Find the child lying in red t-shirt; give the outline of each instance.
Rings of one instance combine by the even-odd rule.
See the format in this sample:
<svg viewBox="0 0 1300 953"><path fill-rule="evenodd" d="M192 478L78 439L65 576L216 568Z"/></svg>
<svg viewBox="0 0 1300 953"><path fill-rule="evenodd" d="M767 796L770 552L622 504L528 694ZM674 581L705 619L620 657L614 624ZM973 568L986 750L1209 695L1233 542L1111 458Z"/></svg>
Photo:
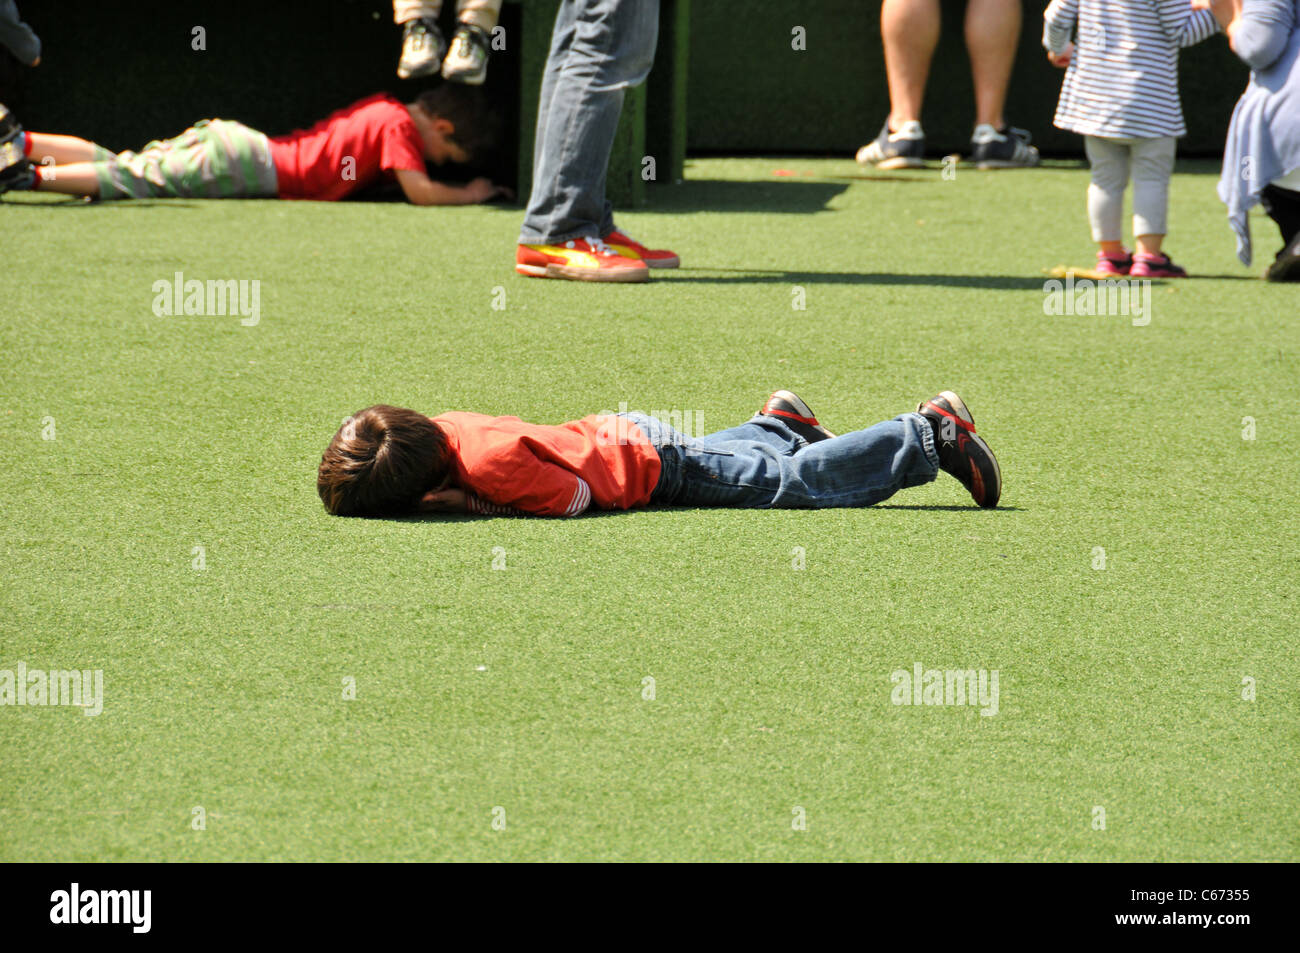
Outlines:
<svg viewBox="0 0 1300 953"><path fill-rule="evenodd" d="M552 427L527 423L517 418L450 412L432 419L412 410L377 404L350 417L333 437L318 468L318 491L329 513L346 516L390 516L425 511L574 517L589 508L626 509L653 503L695 506L779 507L783 508L869 506L888 498L900 489L933 481L940 468L961 480L979 506L996 507L1001 491L1001 474L992 450L977 434L968 408L956 394L946 390L908 414L838 437L821 426L806 404L790 391L776 391L756 416L739 426L695 439L654 418L638 413L593 415Z"/></svg>
<svg viewBox="0 0 1300 953"><path fill-rule="evenodd" d="M480 90L449 84L425 92L408 105L386 94L373 95L336 112L307 129L272 138L238 122L219 119L203 120L176 138L149 143L141 152L114 154L92 142L75 137L23 131L10 114L0 137L8 146L0 158L0 193L9 189L36 189L104 199L175 197L216 198L272 197L334 201L384 181L397 181L408 200L417 205L474 204L506 193L483 177L459 187L436 182L428 177L425 164L464 163L481 158L493 145L497 125Z"/></svg>

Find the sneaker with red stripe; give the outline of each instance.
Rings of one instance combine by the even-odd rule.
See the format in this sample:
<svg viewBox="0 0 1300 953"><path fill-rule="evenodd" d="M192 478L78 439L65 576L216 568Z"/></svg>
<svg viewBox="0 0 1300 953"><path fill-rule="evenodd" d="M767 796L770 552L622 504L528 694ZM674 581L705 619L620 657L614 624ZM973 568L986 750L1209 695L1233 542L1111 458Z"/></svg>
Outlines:
<svg viewBox="0 0 1300 953"><path fill-rule="evenodd" d="M593 236L568 241L558 245L535 245L521 244L517 246L516 271L526 276L604 282L644 282L649 280L649 270L645 262L619 253L600 239Z"/></svg>
<svg viewBox="0 0 1300 953"><path fill-rule="evenodd" d="M760 411L760 415L780 417L795 432L811 443L832 438L836 435L820 425L812 411L805 402L792 392L785 390L778 390L771 395Z"/></svg>
<svg viewBox="0 0 1300 953"><path fill-rule="evenodd" d="M674 252L662 249L654 250L648 248L616 229L602 239L617 252L625 256L643 260L649 268L677 268L680 264L679 256Z"/></svg>
<svg viewBox="0 0 1300 953"><path fill-rule="evenodd" d="M944 391L935 397L919 405L916 412L929 419L934 429L935 442L941 469L957 478L968 490L978 505L987 508L997 507L1001 491L1000 469L994 454L982 438L977 435L972 416L961 398L951 391Z"/></svg>

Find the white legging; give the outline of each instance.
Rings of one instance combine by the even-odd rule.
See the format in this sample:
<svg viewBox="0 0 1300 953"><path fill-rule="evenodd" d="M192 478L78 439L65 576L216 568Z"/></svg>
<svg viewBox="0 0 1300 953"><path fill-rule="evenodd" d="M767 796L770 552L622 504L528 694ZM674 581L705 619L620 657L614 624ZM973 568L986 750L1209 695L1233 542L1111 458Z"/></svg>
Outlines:
<svg viewBox="0 0 1300 953"><path fill-rule="evenodd" d="M1174 137L1127 139L1085 136L1085 149L1091 168L1091 183L1088 189L1088 212L1094 241L1121 241L1122 235L1123 197L1131 174L1133 182L1133 236L1151 234L1166 235L1169 182L1175 161L1176 141Z"/></svg>
<svg viewBox="0 0 1300 953"><path fill-rule="evenodd" d="M457 0L457 19L462 22L473 23L490 32L497 23L502 0ZM416 18L427 18L436 19L441 12L442 0L393 0L394 20L399 25Z"/></svg>

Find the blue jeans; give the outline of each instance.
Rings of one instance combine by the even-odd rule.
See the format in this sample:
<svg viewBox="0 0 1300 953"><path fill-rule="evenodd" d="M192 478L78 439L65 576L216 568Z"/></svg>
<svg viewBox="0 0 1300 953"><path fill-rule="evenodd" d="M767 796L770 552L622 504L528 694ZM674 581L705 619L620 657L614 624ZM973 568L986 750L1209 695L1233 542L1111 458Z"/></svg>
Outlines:
<svg viewBox="0 0 1300 953"><path fill-rule="evenodd" d="M934 481L939 469L931 422L917 413L908 413L868 428L811 444L790 429L781 417L758 415L742 425L698 438L687 437L655 418L636 412L623 414L644 432L659 454L663 468L651 502L689 506L725 506L771 508L861 507L881 502L901 489Z"/></svg>
<svg viewBox="0 0 1300 953"><path fill-rule="evenodd" d="M534 154L532 191L519 240L521 244L554 244L594 235L602 237L613 230L612 207L605 197L606 171L626 89L643 83L653 64L658 32L659 0L562 0L552 32L552 42L540 93Z"/></svg>

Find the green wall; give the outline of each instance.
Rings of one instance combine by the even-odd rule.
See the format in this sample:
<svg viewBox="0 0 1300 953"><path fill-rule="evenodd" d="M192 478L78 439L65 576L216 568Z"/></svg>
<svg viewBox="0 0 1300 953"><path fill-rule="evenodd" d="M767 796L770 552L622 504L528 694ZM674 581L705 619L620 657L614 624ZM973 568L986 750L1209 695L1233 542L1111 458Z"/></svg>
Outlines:
<svg viewBox="0 0 1300 953"><path fill-rule="evenodd" d="M31 71L0 55L0 96L30 128L86 136L114 149L137 148L152 138L171 136L205 115L234 118L274 135L300 127L359 97L382 89L413 99L423 82L400 82L394 74L399 38L388 0L169 2L20 1L20 9L45 42L44 65ZM610 174L611 193L623 204L635 202L645 190L639 178L641 153L655 155L661 183L678 177L682 152L850 153L875 135L888 109L878 25L879 3L856 0L665 0L659 56L647 87L630 97ZM507 50L494 55L488 88L505 110L509 133L501 155L482 171L525 188L537 86L556 0L506 4ZM1246 81L1247 72L1218 37L1183 53L1183 92L1190 133L1181 146L1183 154L1218 155L1233 103ZM1050 126L1062 74L1048 65L1039 48L1042 2L1025 3L1025 24L1007 112L1013 122L1030 129L1047 154L1079 155L1080 139ZM960 25L964 3L943 2L946 21L927 96L926 127L932 149L942 152L964 146L972 120L972 92ZM791 50L791 29L798 24L807 30L807 50ZM195 25L206 28L206 51L192 50L191 37Z"/></svg>
<svg viewBox="0 0 1300 953"><path fill-rule="evenodd" d="M879 27L879 3L856 0L748 0L742 3L697 0L692 4L688 137L692 152L797 152L850 154L878 133L889 108ZM1246 85L1248 72L1219 35L1183 52L1181 64L1183 99L1189 134L1179 147L1183 154L1219 155L1234 102ZM1041 48L1043 0L1023 3L1023 29L1007 104L1008 121L1030 130L1045 154L1081 155L1081 138L1051 126L1063 73L1048 64ZM973 122L973 93L962 35L965 3L942 0L943 27L927 91L924 122L930 149L949 152L966 146ZM806 51L791 50L792 28L797 25L806 28Z"/></svg>

